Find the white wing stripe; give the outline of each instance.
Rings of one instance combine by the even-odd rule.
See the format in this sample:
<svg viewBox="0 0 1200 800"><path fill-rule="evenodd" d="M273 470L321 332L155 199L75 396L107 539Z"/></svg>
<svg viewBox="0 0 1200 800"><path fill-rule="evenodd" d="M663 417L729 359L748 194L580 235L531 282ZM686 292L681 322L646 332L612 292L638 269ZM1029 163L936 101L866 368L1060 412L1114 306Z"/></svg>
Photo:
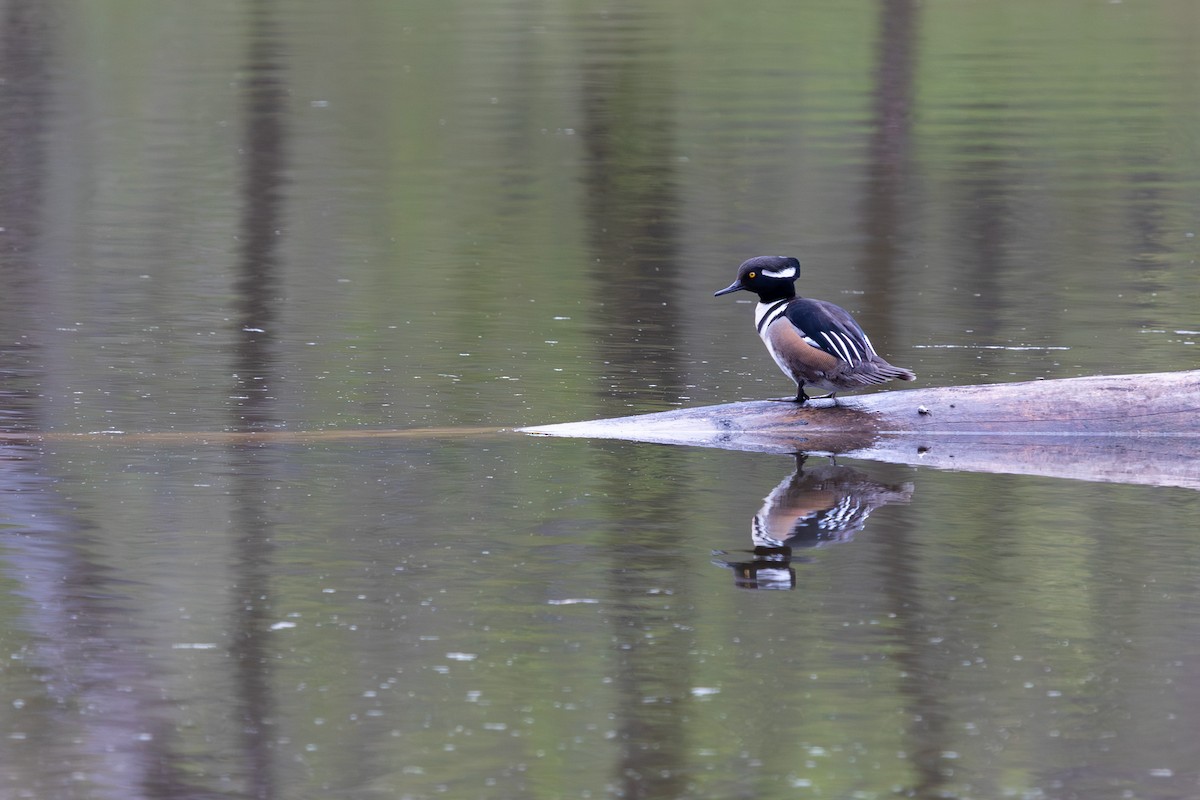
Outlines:
<svg viewBox="0 0 1200 800"><path fill-rule="evenodd" d="M873 355L877 355L877 352L870 341L865 332L863 332L862 339L863 343L864 343L869 354Z"/></svg>
<svg viewBox="0 0 1200 800"><path fill-rule="evenodd" d="M848 361L847 355L844 351L842 345L831 332L822 332L822 336L828 344L831 350L842 359Z"/></svg>
<svg viewBox="0 0 1200 800"><path fill-rule="evenodd" d="M850 337L838 331L822 331L820 335L826 342L832 352L851 365L856 365L865 359L857 343Z"/></svg>
<svg viewBox="0 0 1200 800"><path fill-rule="evenodd" d="M863 360L863 356L860 350L858 343L851 337L839 332L838 334L844 341L853 354L853 358L851 359L851 363L857 363Z"/></svg>
<svg viewBox="0 0 1200 800"><path fill-rule="evenodd" d="M833 334L841 344L842 351L846 352L846 361L853 364L863 360L863 354L858 348L858 343L840 331L834 331Z"/></svg>
<svg viewBox="0 0 1200 800"><path fill-rule="evenodd" d="M820 335L826 342L833 353L837 355L843 360L849 362L850 358L843 343L838 339L835 332L827 331L822 331Z"/></svg>

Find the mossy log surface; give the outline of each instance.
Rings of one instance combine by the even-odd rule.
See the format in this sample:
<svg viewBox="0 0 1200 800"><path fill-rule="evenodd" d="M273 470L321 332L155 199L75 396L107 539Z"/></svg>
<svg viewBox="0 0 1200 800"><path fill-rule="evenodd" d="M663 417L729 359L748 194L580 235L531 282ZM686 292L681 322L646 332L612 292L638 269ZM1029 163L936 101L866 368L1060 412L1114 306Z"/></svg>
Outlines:
<svg viewBox="0 0 1200 800"><path fill-rule="evenodd" d="M627 440L780 453L808 452L955 469L1048 475L1060 477L1200 488L1200 370L1182 372L1100 376L1015 383L904 390L814 401L806 405L772 401L743 402L599 420L521 428L522 432L540 435Z"/></svg>

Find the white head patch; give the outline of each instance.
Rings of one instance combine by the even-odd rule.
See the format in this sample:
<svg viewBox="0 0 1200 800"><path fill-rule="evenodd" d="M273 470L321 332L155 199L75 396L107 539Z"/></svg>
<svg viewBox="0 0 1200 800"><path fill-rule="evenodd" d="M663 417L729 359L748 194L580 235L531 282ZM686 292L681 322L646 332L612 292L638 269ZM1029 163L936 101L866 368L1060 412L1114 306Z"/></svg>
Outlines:
<svg viewBox="0 0 1200 800"><path fill-rule="evenodd" d="M797 271L794 266L789 266L779 271L763 269L761 274L767 277L774 278L791 279L796 277Z"/></svg>

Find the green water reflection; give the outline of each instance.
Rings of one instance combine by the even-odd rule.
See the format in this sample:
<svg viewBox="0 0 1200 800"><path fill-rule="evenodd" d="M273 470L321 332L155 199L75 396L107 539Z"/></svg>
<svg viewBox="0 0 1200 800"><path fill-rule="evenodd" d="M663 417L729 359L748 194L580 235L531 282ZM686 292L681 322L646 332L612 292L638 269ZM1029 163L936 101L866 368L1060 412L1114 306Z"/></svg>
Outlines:
<svg viewBox="0 0 1200 800"><path fill-rule="evenodd" d="M91 2L0 0L0 755L3 795L46 797L1187 797L1200 795L1197 493L1188 491L655 446L523 438L502 428L782 395L790 390L756 340L747 306L710 298L748 255L785 252L805 263L799 290L849 307L882 350L928 386L1196 368L1200 301L1196 208L1200 206L1200 7L1187 0L1154 2L646 2ZM766 558L779 575L747 579L746 565ZM421 428L429 435L371 439L367 432Z"/></svg>
<svg viewBox="0 0 1200 800"><path fill-rule="evenodd" d="M333 791L359 795L569 796L600 792L672 796L779 795L806 787L832 793L910 791L918 795L987 795L1088 786L1102 794L1152 785L1187 787L1194 748L1190 666L1197 656L1196 546L1187 531L1198 510L1194 491L1111 486L1096 494L1042 479L929 472L878 464L805 464L809 491L893 492L854 535L803 550L792 591L747 591L712 556L748 548L755 514L796 468L788 458L694 449L507 439L468 448L337 445L261 448L252 459L228 447L56 446L40 468L75 477L41 489L25 506L32 521L9 530L3 640L6 749L13 784L51 787L73 774L84 796L116 780L110 766L117 757L161 772L173 794L229 784L283 797Z"/></svg>

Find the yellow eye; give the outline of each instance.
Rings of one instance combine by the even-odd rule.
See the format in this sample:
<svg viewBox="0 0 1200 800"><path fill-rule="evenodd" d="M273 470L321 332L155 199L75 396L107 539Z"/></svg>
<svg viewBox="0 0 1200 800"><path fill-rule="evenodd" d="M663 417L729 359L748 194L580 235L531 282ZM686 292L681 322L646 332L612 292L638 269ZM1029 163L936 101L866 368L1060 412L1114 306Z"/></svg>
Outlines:
<svg viewBox="0 0 1200 800"><path fill-rule="evenodd" d="M756 273L752 271L747 274L747 278L753 279L756 277Z"/></svg>

